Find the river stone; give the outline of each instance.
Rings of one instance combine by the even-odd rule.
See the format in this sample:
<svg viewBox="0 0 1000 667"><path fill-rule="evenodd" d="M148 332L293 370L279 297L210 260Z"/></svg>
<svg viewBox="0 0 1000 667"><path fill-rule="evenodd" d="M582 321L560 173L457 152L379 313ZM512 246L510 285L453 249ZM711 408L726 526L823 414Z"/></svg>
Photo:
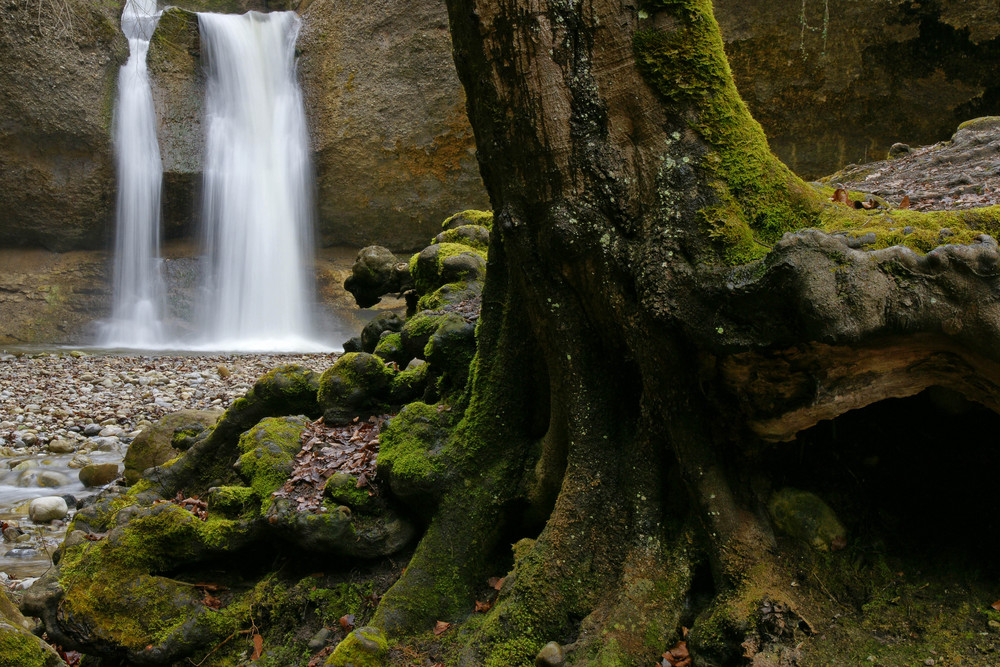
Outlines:
<svg viewBox="0 0 1000 667"><path fill-rule="evenodd" d="M57 454L64 454L76 452L76 446L72 441L62 438L53 440L48 444L47 448L49 452Z"/></svg>
<svg viewBox="0 0 1000 667"><path fill-rule="evenodd" d="M88 465L81 469L79 473L80 482L86 487L95 487L104 486L118 477L119 471L118 465L114 463L104 463L102 464L94 464Z"/></svg>
<svg viewBox="0 0 1000 667"><path fill-rule="evenodd" d="M68 507L65 499L59 496L46 496L32 500L29 505L28 515L31 520L37 523L44 523L63 518L68 514Z"/></svg>
<svg viewBox="0 0 1000 667"><path fill-rule="evenodd" d="M89 437L98 436L102 428L99 424L91 423L84 426L83 431L83 435Z"/></svg>
<svg viewBox="0 0 1000 667"><path fill-rule="evenodd" d="M36 483L39 487L54 488L67 485L70 482L67 476L58 472L46 470L39 472L36 479Z"/></svg>

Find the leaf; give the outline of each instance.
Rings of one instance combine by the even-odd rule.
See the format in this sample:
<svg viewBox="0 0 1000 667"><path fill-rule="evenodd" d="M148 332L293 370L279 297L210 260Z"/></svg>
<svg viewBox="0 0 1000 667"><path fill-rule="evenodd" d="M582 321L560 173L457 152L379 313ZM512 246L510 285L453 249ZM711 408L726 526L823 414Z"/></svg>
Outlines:
<svg viewBox="0 0 1000 667"><path fill-rule="evenodd" d="M451 623L438 620L436 623L433 632L436 636L439 636L446 632L451 626Z"/></svg>
<svg viewBox="0 0 1000 667"><path fill-rule="evenodd" d="M997 601L990 605L995 610L1000 611L1000 600Z"/></svg>
<svg viewBox="0 0 1000 667"><path fill-rule="evenodd" d="M349 632L354 629L355 625L355 616L352 614L346 614L340 618L339 623L343 629L347 632Z"/></svg>
<svg viewBox="0 0 1000 667"><path fill-rule="evenodd" d="M259 634L255 633L252 637L254 648L253 652L250 659L253 662L259 660L262 654L263 648L263 637Z"/></svg>
<svg viewBox="0 0 1000 667"><path fill-rule="evenodd" d="M492 603L488 602L482 602L478 600L475 603L475 613L485 613L489 611L492 607Z"/></svg>
<svg viewBox="0 0 1000 667"><path fill-rule="evenodd" d="M850 203L846 189L841 188L837 188L834 193L832 197L833 202L841 203L847 205L851 204Z"/></svg>
<svg viewBox="0 0 1000 667"><path fill-rule="evenodd" d="M487 582L489 586L498 591L500 590L504 582L504 578L498 577L490 577Z"/></svg>
<svg viewBox="0 0 1000 667"><path fill-rule="evenodd" d="M910 207L910 199L908 195L906 195L902 200L899 205L899 209L909 209Z"/></svg>

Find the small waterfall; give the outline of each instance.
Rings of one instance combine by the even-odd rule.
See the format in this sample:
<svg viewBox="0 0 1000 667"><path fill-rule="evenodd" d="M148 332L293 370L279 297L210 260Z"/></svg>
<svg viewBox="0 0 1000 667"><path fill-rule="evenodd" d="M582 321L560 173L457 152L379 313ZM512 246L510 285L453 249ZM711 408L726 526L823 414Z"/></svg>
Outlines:
<svg viewBox="0 0 1000 667"><path fill-rule="evenodd" d="M203 219L208 266L202 330L207 334L203 347L230 349L301 350L319 346L311 342L314 296L312 265L312 179L304 108L295 75L295 43L301 21L294 12L249 13L243 15L199 14L203 58L207 61L206 126Z"/></svg>
<svg viewBox="0 0 1000 667"><path fill-rule="evenodd" d="M159 251L160 201L162 167L156 133L156 121L146 63L149 40L159 18L155 0L127 0L120 25L130 44L130 57L118 75L118 100L115 111L113 132L117 166L118 186L112 317L101 326L100 344L114 347L151 348L162 347L165 342L163 320L165 291L160 269Z"/></svg>

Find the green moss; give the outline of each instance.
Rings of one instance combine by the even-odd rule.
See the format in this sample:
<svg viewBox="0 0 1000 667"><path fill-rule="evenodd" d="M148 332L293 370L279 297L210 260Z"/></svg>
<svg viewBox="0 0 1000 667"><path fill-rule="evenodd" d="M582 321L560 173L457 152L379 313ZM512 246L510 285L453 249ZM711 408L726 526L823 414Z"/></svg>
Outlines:
<svg viewBox="0 0 1000 667"><path fill-rule="evenodd" d="M388 644L381 632L374 628L364 627L352 631L337 647L334 652L324 664L329 666L342 667L383 667L388 650Z"/></svg>
<svg viewBox="0 0 1000 667"><path fill-rule="evenodd" d="M237 463L239 474L250 486L259 499L264 510L271 503L271 494L282 486L293 469L295 456L301 448L300 437L307 425L307 420L301 417L266 418L240 437L238 447L243 453Z"/></svg>
<svg viewBox="0 0 1000 667"><path fill-rule="evenodd" d="M26 632L20 631L4 624L0 620L0 667L54 667L64 664L51 649L46 650L39 639Z"/></svg>
<svg viewBox="0 0 1000 667"><path fill-rule="evenodd" d="M846 544L846 530L832 509L821 499L813 493L790 488L783 488L772 495L768 507L776 527L787 534L808 544L814 548L826 551L841 548Z"/></svg>
<svg viewBox="0 0 1000 667"><path fill-rule="evenodd" d="M488 243L470 238L457 228L443 231L439 236L440 241L435 240L431 243L454 243L469 246L484 253L488 252Z"/></svg>
<svg viewBox="0 0 1000 667"><path fill-rule="evenodd" d="M633 43L638 67L646 80L667 104L683 111L691 109L689 127L710 150L698 160L698 166L707 173L717 201L701 210L709 234L717 239L724 259L731 264L743 263L761 257L784 232L812 226L818 214L818 197L770 152L764 132L750 114L735 88L710 0L649 0L644 5L649 12L662 12L675 16L680 27L671 31L647 28L635 32ZM669 170L678 166L668 151L662 168ZM690 160L687 155L675 159Z"/></svg>
<svg viewBox="0 0 1000 667"><path fill-rule="evenodd" d="M403 349L401 337L399 333L390 333L382 336L375 348L373 354L383 359L388 362L394 362L398 364L404 365L409 361Z"/></svg>
<svg viewBox="0 0 1000 667"><path fill-rule="evenodd" d="M393 379L390 389L390 401L394 404L401 405L419 399L424 393L430 377L430 364L423 363L398 373Z"/></svg>
<svg viewBox="0 0 1000 667"><path fill-rule="evenodd" d="M206 500L208 504L210 513L217 512L229 517L237 517L243 515L258 515L261 511L261 500L257 490L250 487L240 486L223 486L213 488L207 496Z"/></svg>
<svg viewBox="0 0 1000 667"><path fill-rule="evenodd" d="M415 402L405 406L384 428L380 436L380 449L378 459L379 472L390 478L394 491L401 492L432 489L440 480L445 471L442 466L440 456L454 422L453 412L440 405L430 405L420 402Z"/></svg>
<svg viewBox="0 0 1000 667"><path fill-rule="evenodd" d="M487 252L468 245L457 243L441 243L429 246L419 253L414 254L409 260L409 269L417 291L421 294L429 294L445 283L442 277L443 264L446 259L465 253L477 255L485 261L487 257ZM428 261L428 252L433 252L433 261Z"/></svg>
<svg viewBox="0 0 1000 667"><path fill-rule="evenodd" d="M466 210L449 217L442 224L442 228L447 230L450 226L456 226L453 224L460 221L464 224L471 224L483 226L492 231L493 215L492 211Z"/></svg>
<svg viewBox="0 0 1000 667"><path fill-rule="evenodd" d="M321 376L318 396L319 402L323 409L325 420L330 423L345 423L356 417L365 417L376 414L384 413L387 409L385 402L395 371L387 366L384 360L377 356L362 352L344 354Z"/></svg>
<svg viewBox="0 0 1000 667"><path fill-rule="evenodd" d="M959 130L970 129L975 129L979 130L996 128L1000 127L1000 116L987 116L966 121L960 124L958 128Z"/></svg>
<svg viewBox="0 0 1000 667"><path fill-rule="evenodd" d="M331 476L324 486L324 496L337 505L345 505L353 509L363 508L370 504L371 498L367 489L357 487L358 480L350 474L339 472Z"/></svg>

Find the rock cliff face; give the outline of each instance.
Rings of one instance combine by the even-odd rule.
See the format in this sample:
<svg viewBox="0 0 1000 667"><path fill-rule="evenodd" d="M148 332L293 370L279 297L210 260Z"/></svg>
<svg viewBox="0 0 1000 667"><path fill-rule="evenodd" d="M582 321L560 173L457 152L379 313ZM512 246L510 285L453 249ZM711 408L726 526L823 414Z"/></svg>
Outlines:
<svg viewBox="0 0 1000 667"><path fill-rule="evenodd" d="M436 0L315 0L301 11L305 22L299 42L301 52L300 71L315 148L320 229L323 242L365 246L376 242L397 249L423 247L439 230L440 221L461 209L490 207L479 174L472 131L466 117L464 92L454 70L445 4Z"/></svg>
<svg viewBox="0 0 1000 667"><path fill-rule="evenodd" d="M8 0L0 9L0 158L0 246L40 246L53 250L102 246L107 241L114 209L115 183L110 134L116 74L127 56L127 44L118 26L122 2L118 0L61 0L43 3L36 0Z"/></svg>
<svg viewBox="0 0 1000 667"><path fill-rule="evenodd" d="M723 33L736 82L753 115L765 129L775 153L796 171L810 178L829 173L846 164L884 158L891 143L927 144L948 138L962 120L1000 113L1000 86L996 74L1000 65L1000 6L993 0L967 0L963 2L898 0L832 2L828 0L715 0L715 13Z"/></svg>

